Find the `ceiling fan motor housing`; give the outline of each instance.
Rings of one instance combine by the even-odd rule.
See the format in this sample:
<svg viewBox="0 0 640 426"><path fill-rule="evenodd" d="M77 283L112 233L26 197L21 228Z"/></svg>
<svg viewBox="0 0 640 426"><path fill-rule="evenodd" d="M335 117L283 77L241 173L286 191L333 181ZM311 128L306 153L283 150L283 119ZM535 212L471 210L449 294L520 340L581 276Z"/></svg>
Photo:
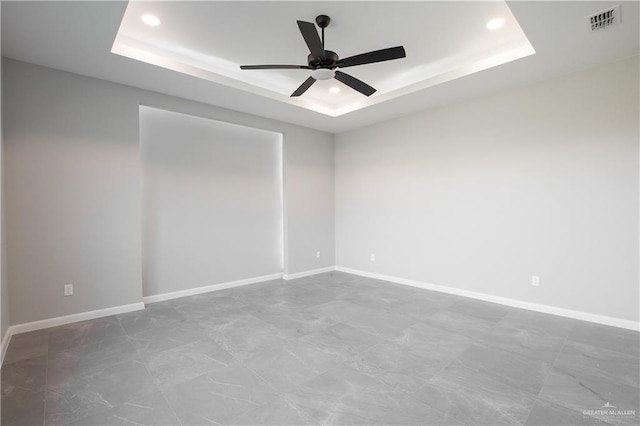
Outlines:
<svg viewBox="0 0 640 426"><path fill-rule="evenodd" d="M337 63L339 59L338 55L334 51L324 50L325 58L323 59L314 57L312 53L308 55L308 65L314 69L323 68L335 69L337 67Z"/></svg>

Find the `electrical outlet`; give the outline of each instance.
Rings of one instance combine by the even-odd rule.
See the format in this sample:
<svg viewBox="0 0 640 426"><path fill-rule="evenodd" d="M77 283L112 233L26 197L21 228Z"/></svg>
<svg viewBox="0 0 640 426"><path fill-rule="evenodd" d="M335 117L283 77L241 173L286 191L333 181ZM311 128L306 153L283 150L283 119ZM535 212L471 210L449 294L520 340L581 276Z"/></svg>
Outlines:
<svg viewBox="0 0 640 426"><path fill-rule="evenodd" d="M73 285L71 284L67 284L69 285L64 285L64 296L72 296L73 294Z"/></svg>
<svg viewBox="0 0 640 426"><path fill-rule="evenodd" d="M374 262L375 260L375 254L371 253L373 254L370 254L370 261Z"/></svg>
<svg viewBox="0 0 640 426"><path fill-rule="evenodd" d="M540 277L538 276L532 276L531 279L531 285L537 287L540 285Z"/></svg>
<svg viewBox="0 0 640 426"><path fill-rule="evenodd" d="M316 254L316 258L318 258L318 260L321 256L320 251L317 251Z"/></svg>

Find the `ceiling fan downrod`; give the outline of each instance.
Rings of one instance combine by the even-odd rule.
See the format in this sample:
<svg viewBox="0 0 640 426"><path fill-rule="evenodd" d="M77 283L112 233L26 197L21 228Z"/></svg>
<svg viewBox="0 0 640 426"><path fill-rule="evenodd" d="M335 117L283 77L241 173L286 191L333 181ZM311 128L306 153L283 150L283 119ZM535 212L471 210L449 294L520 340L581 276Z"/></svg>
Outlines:
<svg viewBox="0 0 640 426"><path fill-rule="evenodd" d="M321 28L322 44L323 50L325 47L325 28L329 25L330 21L330 17L326 15L320 15L316 17L315 21L319 28Z"/></svg>

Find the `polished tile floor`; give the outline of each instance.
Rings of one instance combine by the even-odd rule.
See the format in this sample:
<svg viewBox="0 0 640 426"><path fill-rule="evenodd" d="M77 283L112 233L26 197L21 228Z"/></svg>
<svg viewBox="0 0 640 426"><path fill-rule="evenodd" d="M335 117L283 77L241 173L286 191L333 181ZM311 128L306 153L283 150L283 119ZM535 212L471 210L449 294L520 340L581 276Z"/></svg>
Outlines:
<svg viewBox="0 0 640 426"><path fill-rule="evenodd" d="M487 425L510 424L544 425L639 424L639 335L635 332L572 320L336 272L286 282L280 280L147 305L142 311L13 336L2 369L2 425L25 424L129 425L308 424Z"/></svg>

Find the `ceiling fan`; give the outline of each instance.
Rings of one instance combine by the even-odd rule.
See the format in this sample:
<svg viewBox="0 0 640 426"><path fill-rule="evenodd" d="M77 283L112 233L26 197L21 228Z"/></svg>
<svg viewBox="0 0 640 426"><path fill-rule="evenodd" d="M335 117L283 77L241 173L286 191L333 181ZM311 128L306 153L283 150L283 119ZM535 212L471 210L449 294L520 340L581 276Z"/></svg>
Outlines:
<svg viewBox="0 0 640 426"><path fill-rule="evenodd" d="M310 51L307 59L308 65L242 65L240 69L247 70L282 69L302 69L313 70L310 77L306 80L292 93L291 97L300 96L314 84L316 80L327 80L334 78L355 90L367 96L373 95L376 89L356 78L337 69L403 58L407 56L403 46L395 47L373 51L341 59L335 52L324 49L324 29L330 24L330 16L320 15L315 18L316 24L322 29L322 40L319 36L314 24L310 22L296 21L301 33Z"/></svg>

